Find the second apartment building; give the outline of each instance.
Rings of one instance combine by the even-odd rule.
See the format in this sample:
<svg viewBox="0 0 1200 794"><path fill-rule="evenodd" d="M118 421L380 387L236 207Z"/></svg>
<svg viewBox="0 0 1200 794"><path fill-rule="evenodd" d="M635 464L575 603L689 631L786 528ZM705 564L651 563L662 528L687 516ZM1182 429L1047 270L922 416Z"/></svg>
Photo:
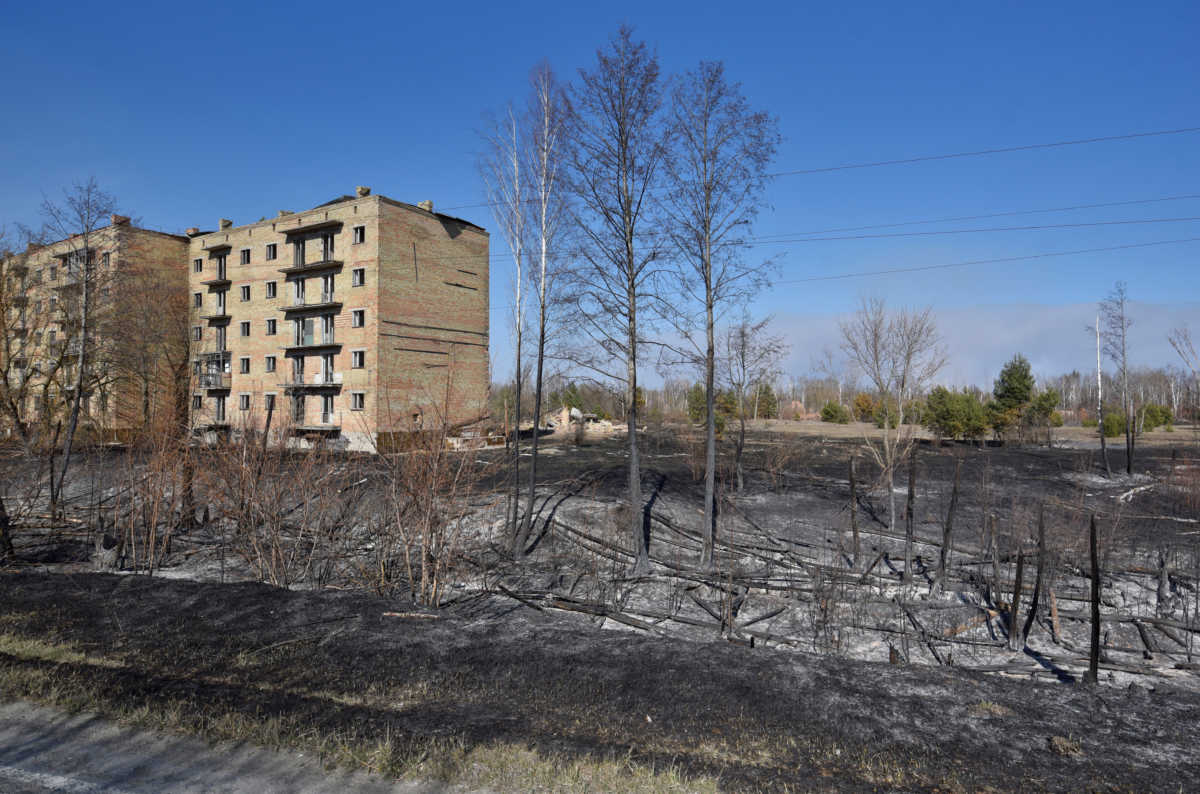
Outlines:
<svg viewBox="0 0 1200 794"><path fill-rule="evenodd" d="M470 424L486 415L488 382L488 236L484 228L434 211L430 201L414 205L373 194L360 186L354 196L346 195L302 213L281 212L274 218L236 227L223 219L216 231L189 230L189 305L195 388L192 398L193 427L200 432L227 433L263 429L269 412L272 436L283 443L295 438L355 451L389 447L393 437L413 430Z"/></svg>

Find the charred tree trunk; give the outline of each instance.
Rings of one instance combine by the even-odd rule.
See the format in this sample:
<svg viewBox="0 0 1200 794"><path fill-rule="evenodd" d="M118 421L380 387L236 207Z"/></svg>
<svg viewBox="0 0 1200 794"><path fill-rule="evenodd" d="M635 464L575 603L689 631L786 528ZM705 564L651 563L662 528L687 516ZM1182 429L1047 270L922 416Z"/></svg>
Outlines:
<svg viewBox="0 0 1200 794"><path fill-rule="evenodd" d="M15 549L12 541L11 530L11 523L2 497L0 497L0 560L6 560L11 561L16 559Z"/></svg>
<svg viewBox="0 0 1200 794"><path fill-rule="evenodd" d="M1091 623L1089 657L1089 667L1085 677L1085 683L1092 684L1098 684L1098 668L1100 649L1100 632L1101 628L1100 611L1100 576L1098 543L1096 519L1094 513L1090 520L1089 537L1091 572Z"/></svg>
<svg viewBox="0 0 1200 794"><path fill-rule="evenodd" d="M952 540L953 523L957 506L962 460L958 459L956 465L948 513L944 527L942 542L939 554L939 562L937 576L937 589L944 588L946 579Z"/></svg>
<svg viewBox="0 0 1200 794"><path fill-rule="evenodd" d="M1018 624L1019 620L1020 600L1023 587L1023 575L1024 555L1019 545L1017 551L1016 577L1014 584L1012 602L1009 614L1009 629L1008 646L1010 650L1019 651L1024 647Z"/></svg>
<svg viewBox="0 0 1200 794"><path fill-rule="evenodd" d="M1037 552L1038 558L1035 585L1027 618L1021 632L1021 643L1025 644L1035 622L1039 606L1040 594L1043 587L1046 563L1044 504L1039 508L1038 529L1038 547Z"/></svg>
<svg viewBox="0 0 1200 794"><path fill-rule="evenodd" d="M860 554L860 540L857 511L857 503L855 458L852 454L849 460L850 515L853 549L852 558L853 567L857 570Z"/></svg>
<svg viewBox="0 0 1200 794"><path fill-rule="evenodd" d="M905 584L911 583L912 552L914 533L914 510L917 452L917 448L914 444L910 456L906 511L905 544L903 580Z"/></svg>

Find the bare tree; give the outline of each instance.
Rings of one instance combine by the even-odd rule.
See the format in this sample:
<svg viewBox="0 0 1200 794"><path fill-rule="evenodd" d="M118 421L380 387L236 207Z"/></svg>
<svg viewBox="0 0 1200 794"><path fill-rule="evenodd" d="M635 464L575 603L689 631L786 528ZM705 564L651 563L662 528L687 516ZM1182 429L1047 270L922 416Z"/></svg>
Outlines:
<svg viewBox="0 0 1200 794"><path fill-rule="evenodd" d="M547 63L536 66L530 77L532 90L527 113L526 158L531 198L528 204L531 216L529 226L531 241L536 248L536 268L530 271L537 302L536 367L534 378L534 417L529 470L527 507L518 533L518 553L522 553L529 536L534 509L539 445L539 431L544 389L544 367L546 355L548 323L552 285L557 269L551 264L559 255L559 242L565 199L563 180L565 138L566 134L565 97Z"/></svg>
<svg viewBox="0 0 1200 794"><path fill-rule="evenodd" d="M780 140L777 121L764 112L753 112L738 85L727 82L721 62L701 62L697 69L684 75L673 89L670 105L670 146L664 163L667 182L667 211L670 218L669 234L679 260L680 282L687 304L670 313L684 337L692 345L686 356L704 372L706 409L705 432L705 494L702 566L712 566L716 515L715 502L716 436L715 397L716 359L715 326L726 310L747 300L764 284L767 267L745 260L745 236L762 203L768 168ZM702 316L691 310L691 306L701 307Z"/></svg>
<svg viewBox="0 0 1200 794"><path fill-rule="evenodd" d="M744 315L740 322L728 329L723 343L724 378L726 385L735 395L737 416L739 424L734 453L734 470L737 482L737 489L740 493L744 488L743 458L747 412L747 392L753 387L778 375L780 363L789 349L783 337L768 335L770 317L755 323Z"/></svg>
<svg viewBox="0 0 1200 794"><path fill-rule="evenodd" d="M518 528L520 475L520 430L523 371L522 364L523 336L525 322L523 296L527 188L523 171L525 164L521 126L516 111L509 104L502 118L493 122L492 129L485 137L487 150L480 164L480 168L494 215L509 245L514 261L514 282L513 325L515 338L514 351L514 397L511 470L512 480L507 521L511 534L513 556L520 557L523 552L522 532Z"/></svg>
<svg viewBox="0 0 1200 794"><path fill-rule="evenodd" d="M1129 387L1128 344L1128 331L1133 322L1128 313L1128 300L1125 282L1117 282L1110 294L1100 304L1101 334L1105 353L1118 369L1117 375L1121 383L1122 393L1122 408L1125 420L1126 452L1126 473L1132 475L1134 462L1133 413L1132 396ZM1101 427L1103 426L1103 417L1100 417Z"/></svg>
<svg viewBox="0 0 1200 794"><path fill-rule="evenodd" d="M890 314L883 299L863 299L858 312L840 324L843 350L879 394L883 402L882 440L878 446L869 437L864 437L864 445L882 469L887 482L889 505L889 528L895 532L895 509L894 476L896 465L911 442L911 426L904 423L905 402L920 393L944 364L945 356L930 308L915 310L902 309Z"/></svg>
<svg viewBox="0 0 1200 794"><path fill-rule="evenodd" d="M86 182L74 185L72 189L64 192L63 204L57 204L46 198L42 207L47 237L64 240L67 249L65 255L67 278L78 285L78 314L73 324L78 336L68 342L68 350L74 346L75 359L70 410L66 432L62 444L62 460L56 476L51 466L51 512L57 512L70 462L90 365L90 337L98 280L101 275L92 245L94 235L112 215L116 205L115 199L100 189L93 177Z"/></svg>
<svg viewBox="0 0 1200 794"><path fill-rule="evenodd" d="M568 105L573 136L571 163L572 192L579 200L576 226L581 237L578 266L572 270L571 296L578 343L571 357L579 366L624 384L628 426L630 526L635 559L634 574L649 571L648 544L643 525L638 438L638 379L639 347L645 344L646 316L641 310L656 294L655 280L660 273L661 239L651 228L651 190L658 185L664 150L660 112L662 97L658 60L643 42L633 41L631 28L622 26L605 51L599 51L593 71L581 70L579 84L570 92Z"/></svg>

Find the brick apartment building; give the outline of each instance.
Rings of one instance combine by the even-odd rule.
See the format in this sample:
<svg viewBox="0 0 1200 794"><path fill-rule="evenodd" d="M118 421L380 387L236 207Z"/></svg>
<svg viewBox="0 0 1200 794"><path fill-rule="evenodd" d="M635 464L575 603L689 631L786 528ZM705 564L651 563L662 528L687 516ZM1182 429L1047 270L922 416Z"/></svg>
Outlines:
<svg viewBox="0 0 1200 794"><path fill-rule="evenodd" d="M432 202L410 205L358 188L354 196L343 196L304 212L280 212L277 217L238 227L222 219L216 232L189 231L189 305L195 389L192 398L193 428L200 433L234 433L263 430L269 414L273 442L317 441L340 449L371 450L412 429L468 424L485 416L488 385L488 235L482 227L433 211Z"/></svg>
<svg viewBox="0 0 1200 794"><path fill-rule="evenodd" d="M150 424L156 416L177 416L176 401L187 350L182 319L187 278L182 266L188 251L188 238L133 226L128 217L113 214L110 225L88 233L43 245L30 245L25 252L0 257L0 323L3 327L3 343L0 347L0 425L7 434L19 429L51 436L55 425L65 424L75 386L81 350L87 352L81 409L81 434L105 441L123 437ZM87 336L81 334L85 261L90 278ZM174 373L168 362L173 348L176 356Z"/></svg>

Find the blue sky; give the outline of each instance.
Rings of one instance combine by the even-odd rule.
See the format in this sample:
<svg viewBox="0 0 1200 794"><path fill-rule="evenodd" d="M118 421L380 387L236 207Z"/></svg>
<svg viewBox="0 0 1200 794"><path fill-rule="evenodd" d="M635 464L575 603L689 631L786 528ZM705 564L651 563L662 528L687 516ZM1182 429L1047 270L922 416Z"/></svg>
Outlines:
<svg viewBox="0 0 1200 794"><path fill-rule="evenodd" d="M593 63L595 50L625 21L656 48L666 72L689 68L701 59L721 59L755 105L778 116L784 138L775 169L781 171L1200 126L1200 3L908 4L697 3L328 5L300 1L286 4L10 4L6 11L6 74L0 93L9 123L0 126L0 224L35 223L41 196L91 174L148 226L174 231L228 217L242 224L282 209L306 208L363 184L403 201L433 199L440 210L483 201L475 164L484 113L524 96L528 68L545 57L563 78ZM758 247L753 254L778 256L782 282L756 301L755 313L771 313L794 344L788 370L801 375L824 346L835 344L835 321L864 295L881 295L896 303L933 306L952 348L947 380L986 382L1018 348L1046 373L1089 365L1080 320L1117 279L1125 279L1136 303L1135 363L1170 363L1163 323L1188 320L1200 332L1200 242L883 276L802 282L804 278L1200 237L1200 221L1173 222L813 242ZM1200 194L1200 132L1023 152L777 178L755 234L762 236L923 220ZM1200 198L872 230L876 233L1200 217ZM507 368L508 249L493 235L493 352L499 374ZM467 207L452 212L492 228L486 207Z"/></svg>

